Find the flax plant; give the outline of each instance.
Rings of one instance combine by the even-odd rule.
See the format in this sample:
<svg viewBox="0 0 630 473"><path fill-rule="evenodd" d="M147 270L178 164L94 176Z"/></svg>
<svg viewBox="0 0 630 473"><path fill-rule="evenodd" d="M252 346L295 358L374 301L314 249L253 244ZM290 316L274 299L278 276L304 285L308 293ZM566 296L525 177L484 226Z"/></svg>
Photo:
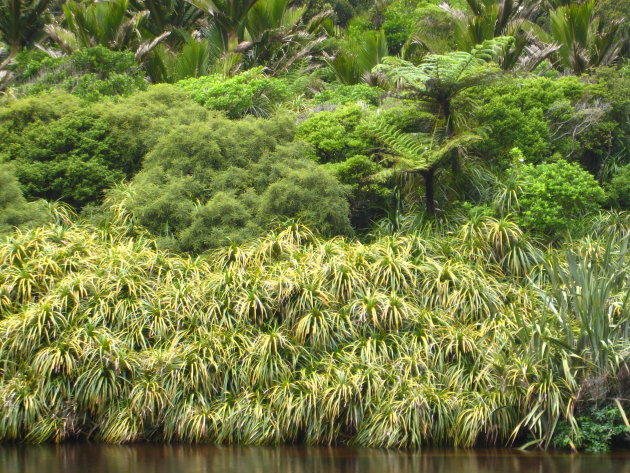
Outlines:
<svg viewBox="0 0 630 473"><path fill-rule="evenodd" d="M575 409L597 385L605 398L607 383L594 383L594 376L612 378L628 353L626 328L628 300L627 243L621 236L608 245L593 237L574 242L570 255L540 247L507 214L499 218L481 217L466 224L448 223L448 231L429 224L410 234L375 235L363 242L340 238L324 241L299 223L277 230L257 241L194 258L159 251L150 239L131 231L124 219L102 231L64 218L39 229L14 233L0 243L0 439L40 442L90 438L111 443L155 441L225 444L274 444L292 442L414 448L429 445L506 445L530 439L545 447L560 421L575 422ZM616 235L623 235L622 218L602 217L600 224Z"/></svg>

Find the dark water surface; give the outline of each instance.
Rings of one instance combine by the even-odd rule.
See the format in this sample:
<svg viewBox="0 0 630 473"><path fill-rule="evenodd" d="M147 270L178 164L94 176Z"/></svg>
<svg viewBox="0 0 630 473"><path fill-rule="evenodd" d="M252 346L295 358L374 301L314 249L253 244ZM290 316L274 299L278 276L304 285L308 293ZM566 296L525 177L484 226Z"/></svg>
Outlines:
<svg viewBox="0 0 630 473"><path fill-rule="evenodd" d="M282 447L274 448L252 447L168 446L148 445L128 446L76 445L52 446L22 446L0 445L0 473L263 473L416 473L420 472L455 473L630 473L630 453L606 455L579 455L544 453L525 453L501 450L426 450L421 452L333 447Z"/></svg>

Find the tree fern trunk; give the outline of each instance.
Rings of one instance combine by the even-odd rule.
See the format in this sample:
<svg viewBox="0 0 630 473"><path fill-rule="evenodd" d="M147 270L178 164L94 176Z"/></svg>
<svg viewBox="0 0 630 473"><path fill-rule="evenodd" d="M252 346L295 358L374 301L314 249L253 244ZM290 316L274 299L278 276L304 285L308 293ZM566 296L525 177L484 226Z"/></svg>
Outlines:
<svg viewBox="0 0 630 473"><path fill-rule="evenodd" d="M426 206L427 212L431 215L435 215L435 200L434 191L435 169L430 169L422 172L424 180L425 186L425 194Z"/></svg>

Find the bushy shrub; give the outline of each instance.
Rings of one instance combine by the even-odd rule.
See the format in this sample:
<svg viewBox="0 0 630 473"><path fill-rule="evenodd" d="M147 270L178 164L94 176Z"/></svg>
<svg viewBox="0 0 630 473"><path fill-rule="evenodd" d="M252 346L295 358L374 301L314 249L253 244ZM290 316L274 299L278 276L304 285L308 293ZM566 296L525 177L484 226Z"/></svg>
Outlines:
<svg viewBox="0 0 630 473"><path fill-rule="evenodd" d="M545 234L551 238L559 237L560 233L570 227L574 220L581 216L598 209L605 196L604 192L592 175L574 163L568 163L562 159L555 162L536 166L530 165L523 166L520 172L522 194L519 198L521 209L520 219L523 225L537 232Z"/></svg>
<svg viewBox="0 0 630 473"><path fill-rule="evenodd" d="M291 98L290 84L284 79L265 77L261 72L262 68L254 68L230 78L226 78L218 74L195 78L186 79L176 83L177 86L187 91L195 102L210 108L223 111L231 118L237 118L249 114L257 116L267 116L273 111L274 107Z"/></svg>
<svg viewBox="0 0 630 473"><path fill-rule="evenodd" d="M382 27L385 33L391 54L398 54L405 43L407 41L413 30L417 19L415 13L418 2L413 0L395 0L388 5L383 14Z"/></svg>
<svg viewBox="0 0 630 473"><path fill-rule="evenodd" d="M37 51L24 52L18 55L12 68L17 95L30 95L53 89L61 89L89 101L96 101L109 96L125 96L137 91L146 89L148 85L132 53L127 51L112 51L102 46L77 50L67 57L54 58Z"/></svg>
<svg viewBox="0 0 630 473"><path fill-rule="evenodd" d="M137 167L139 156L134 155L127 142L120 142L111 136L108 124L92 108L75 109L55 118L55 111L45 112L49 119L43 120L39 119L38 109L53 106L57 99L45 97L29 99L35 105L30 111L30 119L22 115L25 108L22 103L15 107L10 106L0 114L0 134L4 139L1 154L2 160L15 162L16 173L28 199L43 198L50 200L61 199L74 205L80 206L99 198L100 192L123 178ZM19 122L22 126L11 126Z"/></svg>
<svg viewBox="0 0 630 473"><path fill-rule="evenodd" d="M578 136L579 144L579 156L581 161L600 176L604 180L608 180L615 174L619 167L630 163L630 153L628 153L628 136L630 136L630 98L628 92L630 88L630 63L627 62L623 67L604 67L595 71L589 81L588 93L592 95L595 100L601 101L606 107L604 116L596 125L585 130Z"/></svg>
<svg viewBox="0 0 630 473"><path fill-rule="evenodd" d="M331 175L317 166L311 157L312 151L305 144L293 141L293 121L289 118L230 120L215 116L204 122L176 126L162 138L147 156L142 170L132 181L128 198L115 191L110 194L110 202L123 204L139 223L161 238L162 245L184 251L200 252L232 242L242 242L261 234L266 226L275 218L298 218L313 225L325 234L347 233L351 231L348 216L349 212L345 188Z"/></svg>
<svg viewBox="0 0 630 473"><path fill-rule="evenodd" d="M48 212L46 211L44 202L27 202L23 196L18 182L10 168L5 165L0 165L0 235L10 232L14 227L27 227L40 225L48 219Z"/></svg>
<svg viewBox="0 0 630 473"><path fill-rule="evenodd" d="M576 418L579 426L579 432L575 433L567 421L560 422L553 438L553 443L555 447L566 448L575 448L592 453L605 453L610 451L613 442L616 438L628 433L628 429L624 423L622 416L617 406L613 405L609 405L601 408L590 408L582 415Z"/></svg>
<svg viewBox="0 0 630 473"><path fill-rule="evenodd" d="M369 145L369 141L358 128L363 118L367 115L367 111L359 105L349 105L330 111L323 111L314 114L297 126L297 137L313 145L319 158L322 163L342 161L353 155L364 153Z"/></svg>
<svg viewBox="0 0 630 473"><path fill-rule="evenodd" d="M315 96L313 101L318 104L325 104L343 105L349 103L363 102L367 104L378 105L380 98L384 91L377 87L372 87L366 84L344 85L346 84L333 84Z"/></svg>
<svg viewBox="0 0 630 473"><path fill-rule="evenodd" d="M630 164L628 164L620 169L620 170L612 179L608 187L608 193L610 200L613 205L622 209L630 209Z"/></svg>
<svg viewBox="0 0 630 473"><path fill-rule="evenodd" d="M350 199L351 218L354 229L368 229L374 222L383 217L383 213L387 206L388 202L392 197L392 191L391 186L387 186L386 178L382 177L383 167L365 155L355 155L340 163L331 163L326 166L339 180L351 190Z"/></svg>

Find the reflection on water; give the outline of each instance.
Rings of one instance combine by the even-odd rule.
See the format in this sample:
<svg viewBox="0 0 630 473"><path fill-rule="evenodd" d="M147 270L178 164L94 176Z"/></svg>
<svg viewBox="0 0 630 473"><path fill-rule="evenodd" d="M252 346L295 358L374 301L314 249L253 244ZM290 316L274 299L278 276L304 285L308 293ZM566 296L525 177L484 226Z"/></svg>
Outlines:
<svg viewBox="0 0 630 473"><path fill-rule="evenodd" d="M333 447L288 447L274 448L252 447L166 446L149 445L127 446L74 445L54 446L22 446L0 445L0 473L261 473L265 472L300 473L496 473L630 473L630 454L596 455L578 455L510 452L495 450L459 450L411 452Z"/></svg>

